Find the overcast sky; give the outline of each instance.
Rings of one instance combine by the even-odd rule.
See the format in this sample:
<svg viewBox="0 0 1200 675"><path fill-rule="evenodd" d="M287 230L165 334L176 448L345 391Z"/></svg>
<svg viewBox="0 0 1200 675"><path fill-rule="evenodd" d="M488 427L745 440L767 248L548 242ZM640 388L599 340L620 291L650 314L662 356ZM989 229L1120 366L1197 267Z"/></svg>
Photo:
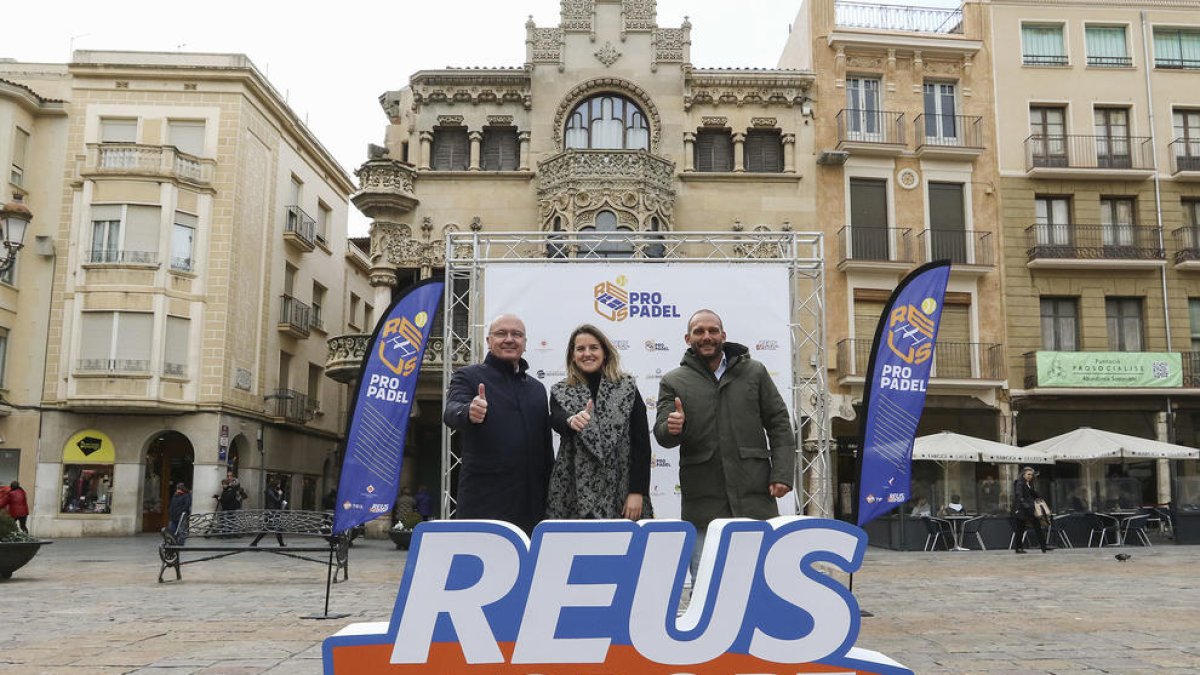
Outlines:
<svg viewBox="0 0 1200 675"><path fill-rule="evenodd" d="M559 19L559 0L358 1L319 4L218 0L184 6L158 0L6 2L4 39L0 43L0 57L33 62L67 62L73 49L106 50L232 52L248 55L349 173L365 160L367 143L382 143L386 119L376 99L382 91L404 87L416 70L454 66L521 66L525 57L525 20L530 14L539 26L556 26ZM692 24L692 63L698 67L775 67L801 0L658 0L658 24L677 28L687 14ZM351 206L351 236L366 235L369 222ZM920 4L947 4L955 0L926 0Z"/></svg>

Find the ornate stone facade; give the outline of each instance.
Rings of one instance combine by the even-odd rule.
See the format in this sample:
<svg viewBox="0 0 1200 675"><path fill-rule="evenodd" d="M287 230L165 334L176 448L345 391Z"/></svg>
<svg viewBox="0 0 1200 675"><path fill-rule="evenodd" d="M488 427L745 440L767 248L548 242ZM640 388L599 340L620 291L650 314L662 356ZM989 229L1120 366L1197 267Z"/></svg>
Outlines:
<svg viewBox="0 0 1200 675"><path fill-rule="evenodd" d="M593 225L598 211L610 209L617 215L619 227L640 231L652 230L656 218L660 230L671 230L675 197L674 180L674 163L641 151L568 150L539 164L537 193L540 226L546 230L554 230L557 217L559 230L572 231Z"/></svg>
<svg viewBox="0 0 1200 675"><path fill-rule="evenodd" d="M652 97L642 88L630 81L620 78L611 77L607 78L597 78L583 82L571 90L560 100L554 120L554 140L557 147L563 147L563 133L567 114L574 109L576 105L593 94L604 92L611 92L626 96L641 106L649 119L651 138L651 152L659 152L661 139L662 117Z"/></svg>

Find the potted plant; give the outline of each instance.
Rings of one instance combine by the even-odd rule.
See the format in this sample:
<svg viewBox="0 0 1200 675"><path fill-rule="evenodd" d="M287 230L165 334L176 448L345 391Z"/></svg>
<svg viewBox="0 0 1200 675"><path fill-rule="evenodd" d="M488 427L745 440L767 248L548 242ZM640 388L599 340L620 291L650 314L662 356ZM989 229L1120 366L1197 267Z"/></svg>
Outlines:
<svg viewBox="0 0 1200 675"><path fill-rule="evenodd" d="M399 520L395 526L389 531L389 536L395 544L398 550L408 550L413 532L416 526L423 521L422 517L417 513L410 511L400 516Z"/></svg>
<svg viewBox="0 0 1200 675"><path fill-rule="evenodd" d="M0 579L9 579L15 571L23 566L33 558L43 544L48 544L52 542L38 540L19 530L14 519L5 512L0 512Z"/></svg>

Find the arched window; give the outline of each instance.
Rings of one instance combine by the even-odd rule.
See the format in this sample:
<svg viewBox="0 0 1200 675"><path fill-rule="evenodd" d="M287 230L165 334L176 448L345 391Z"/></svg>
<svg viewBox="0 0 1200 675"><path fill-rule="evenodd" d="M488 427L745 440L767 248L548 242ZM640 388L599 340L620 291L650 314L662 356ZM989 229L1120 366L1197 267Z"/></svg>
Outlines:
<svg viewBox="0 0 1200 675"><path fill-rule="evenodd" d="M638 105L623 97L613 94L600 94L584 100L568 115L564 138L566 148L583 149L614 149L649 150L649 128L646 116Z"/></svg>
<svg viewBox="0 0 1200 675"><path fill-rule="evenodd" d="M595 245L594 247L585 245L588 250L584 257L625 258L631 257L633 252L632 243L627 240L622 241L620 237L615 237ZM608 209L597 213L594 226L586 226L579 229L584 232L611 233L630 233L630 229L619 225L616 214Z"/></svg>

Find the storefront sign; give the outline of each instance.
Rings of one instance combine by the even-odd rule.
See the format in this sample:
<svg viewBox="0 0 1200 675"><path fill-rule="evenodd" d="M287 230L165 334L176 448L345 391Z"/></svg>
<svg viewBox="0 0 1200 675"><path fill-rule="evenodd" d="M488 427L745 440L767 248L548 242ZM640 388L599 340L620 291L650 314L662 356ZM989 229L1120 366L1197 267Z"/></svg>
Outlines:
<svg viewBox="0 0 1200 675"><path fill-rule="evenodd" d="M1158 388L1181 387L1183 383L1181 354L1177 353L1155 352L1068 352L1040 351L1036 353L1038 387L1123 388Z"/></svg>
<svg viewBox="0 0 1200 675"><path fill-rule="evenodd" d="M63 464L113 464L115 460L115 448L110 438L105 434L96 430L89 429L80 431L70 437L64 446L63 459Z"/></svg>
<svg viewBox="0 0 1200 675"><path fill-rule="evenodd" d="M523 532L506 523L490 521L430 521L417 526L390 622L352 624L323 643L325 675L409 674L470 675L568 675L614 673L634 675L832 673L911 675L911 671L879 653L853 647L860 628L860 611L853 595L840 583L817 569L817 562L851 572L860 568L868 541L863 530L839 521L786 515L769 521L718 520L709 527L698 578L686 612L675 616L695 534L690 524L679 521L547 521L535 528L531 544Z"/></svg>

